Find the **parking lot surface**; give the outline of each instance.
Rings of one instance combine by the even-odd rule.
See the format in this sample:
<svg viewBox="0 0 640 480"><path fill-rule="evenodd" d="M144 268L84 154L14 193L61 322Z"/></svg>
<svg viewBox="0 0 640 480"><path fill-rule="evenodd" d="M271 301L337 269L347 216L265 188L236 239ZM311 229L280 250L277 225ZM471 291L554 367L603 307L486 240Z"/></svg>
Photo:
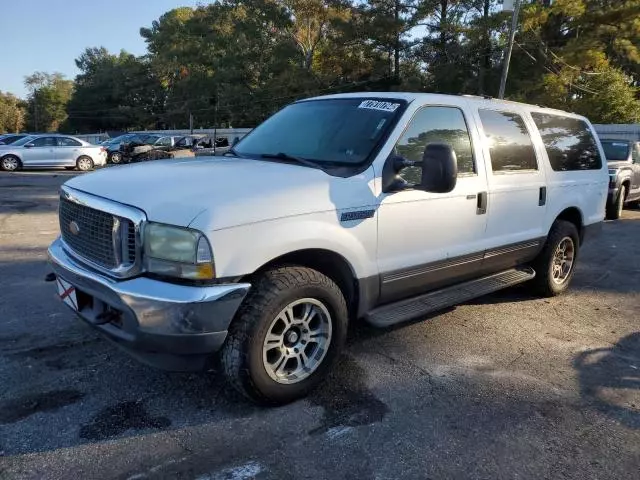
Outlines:
<svg viewBox="0 0 640 480"><path fill-rule="evenodd" d="M565 296L542 300L529 295L525 286L504 291L391 330L377 330L362 324L353 326L344 356L331 379L309 398L281 408L258 408L233 393L218 374L169 374L138 364L94 333L55 298L55 284L46 282L46 246L57 236L57 188L72 172L0 174L0 478L185 479L446 479L639 478L640 465L640 211L626 210L621 221L607 222L600 237L586 241L572 287Z"/></svg>

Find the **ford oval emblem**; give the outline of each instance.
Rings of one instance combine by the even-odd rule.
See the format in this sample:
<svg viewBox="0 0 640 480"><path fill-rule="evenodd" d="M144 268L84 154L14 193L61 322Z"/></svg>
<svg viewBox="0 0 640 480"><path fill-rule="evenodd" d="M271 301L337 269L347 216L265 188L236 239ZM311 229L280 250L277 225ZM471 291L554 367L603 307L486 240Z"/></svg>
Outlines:
<svg viewBox="0 0 640 480"><path fill-rule="evenodd" d="M80 227L76 221L71 221L69 224L69 228L70 232L74 235L78 235L80 232Z"/></svg>

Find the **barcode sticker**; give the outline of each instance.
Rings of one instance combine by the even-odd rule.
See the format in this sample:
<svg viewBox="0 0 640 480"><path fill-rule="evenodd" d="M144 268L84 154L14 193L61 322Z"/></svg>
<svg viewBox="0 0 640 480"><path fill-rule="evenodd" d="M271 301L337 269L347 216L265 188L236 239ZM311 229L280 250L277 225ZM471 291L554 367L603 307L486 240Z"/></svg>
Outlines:
<svg viewBox="0 0 640 480"><path fill-rule="evenodd" d="M374 100L364 100L358 107L358 108L378 110L390 112L394 112L400 105L399 103L386 102Z"/></svg>

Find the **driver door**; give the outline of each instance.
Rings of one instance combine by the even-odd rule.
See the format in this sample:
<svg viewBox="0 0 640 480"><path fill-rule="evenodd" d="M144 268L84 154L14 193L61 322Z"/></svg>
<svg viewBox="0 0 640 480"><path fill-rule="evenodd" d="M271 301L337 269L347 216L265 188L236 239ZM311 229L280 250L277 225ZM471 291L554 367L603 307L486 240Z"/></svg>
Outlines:
<svg viewBox="0 0 640 480"><path fill-rule="evenodd" d="M409 160L420 161L428 143L447 143L455 150L458 163L458 175L456 187L449 193L431 193L418 190L406 190L382 194L378 216L378 259L381 299L383 303L411 296L481 275L485 243L484 236L487 224L487 182L481 147L475 128L470 128L472 117L465 114L463 106L426 105L418 109L394 147L394 153ZM407 182L418 183L420 176L420 168L410 167L399 173Z"/></svg>
<svg viewBox="0 0 640 480"><path fill-rule="evenodd" d="M24 166L29 167L33 167L54 166L56 161L56 145L57 147L56 137L50 136L36 138L24 146L23 158L22 161Z"/></svg>

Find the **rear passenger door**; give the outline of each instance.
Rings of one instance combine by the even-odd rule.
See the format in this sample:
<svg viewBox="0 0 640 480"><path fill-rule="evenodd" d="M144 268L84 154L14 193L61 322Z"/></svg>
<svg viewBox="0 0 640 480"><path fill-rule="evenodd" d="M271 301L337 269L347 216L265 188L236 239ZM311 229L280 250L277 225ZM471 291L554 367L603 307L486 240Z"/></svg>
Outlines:
<svg viewBox="0 0 640 480"><path fill-rule="evenodd" d="M56 164L62 166L74 166L76 160L80 155L80 149L83 145L78 141L69 137L57 137L58 144L56 151Z"/></svg>
<svg viewBox="0 0 640 480"><path fill-rule="evenodd" d="M488 107L478 109L478 125L484 145L485 158L487 162L488 200L486 241L487 241L483 270L496 271L514 266L529 260L537 253L546 235L544 231L546 204L546 190L545 173L538 160L542 153L539 146L534 146L524 112L519 110L495 109Z"/></svg>

